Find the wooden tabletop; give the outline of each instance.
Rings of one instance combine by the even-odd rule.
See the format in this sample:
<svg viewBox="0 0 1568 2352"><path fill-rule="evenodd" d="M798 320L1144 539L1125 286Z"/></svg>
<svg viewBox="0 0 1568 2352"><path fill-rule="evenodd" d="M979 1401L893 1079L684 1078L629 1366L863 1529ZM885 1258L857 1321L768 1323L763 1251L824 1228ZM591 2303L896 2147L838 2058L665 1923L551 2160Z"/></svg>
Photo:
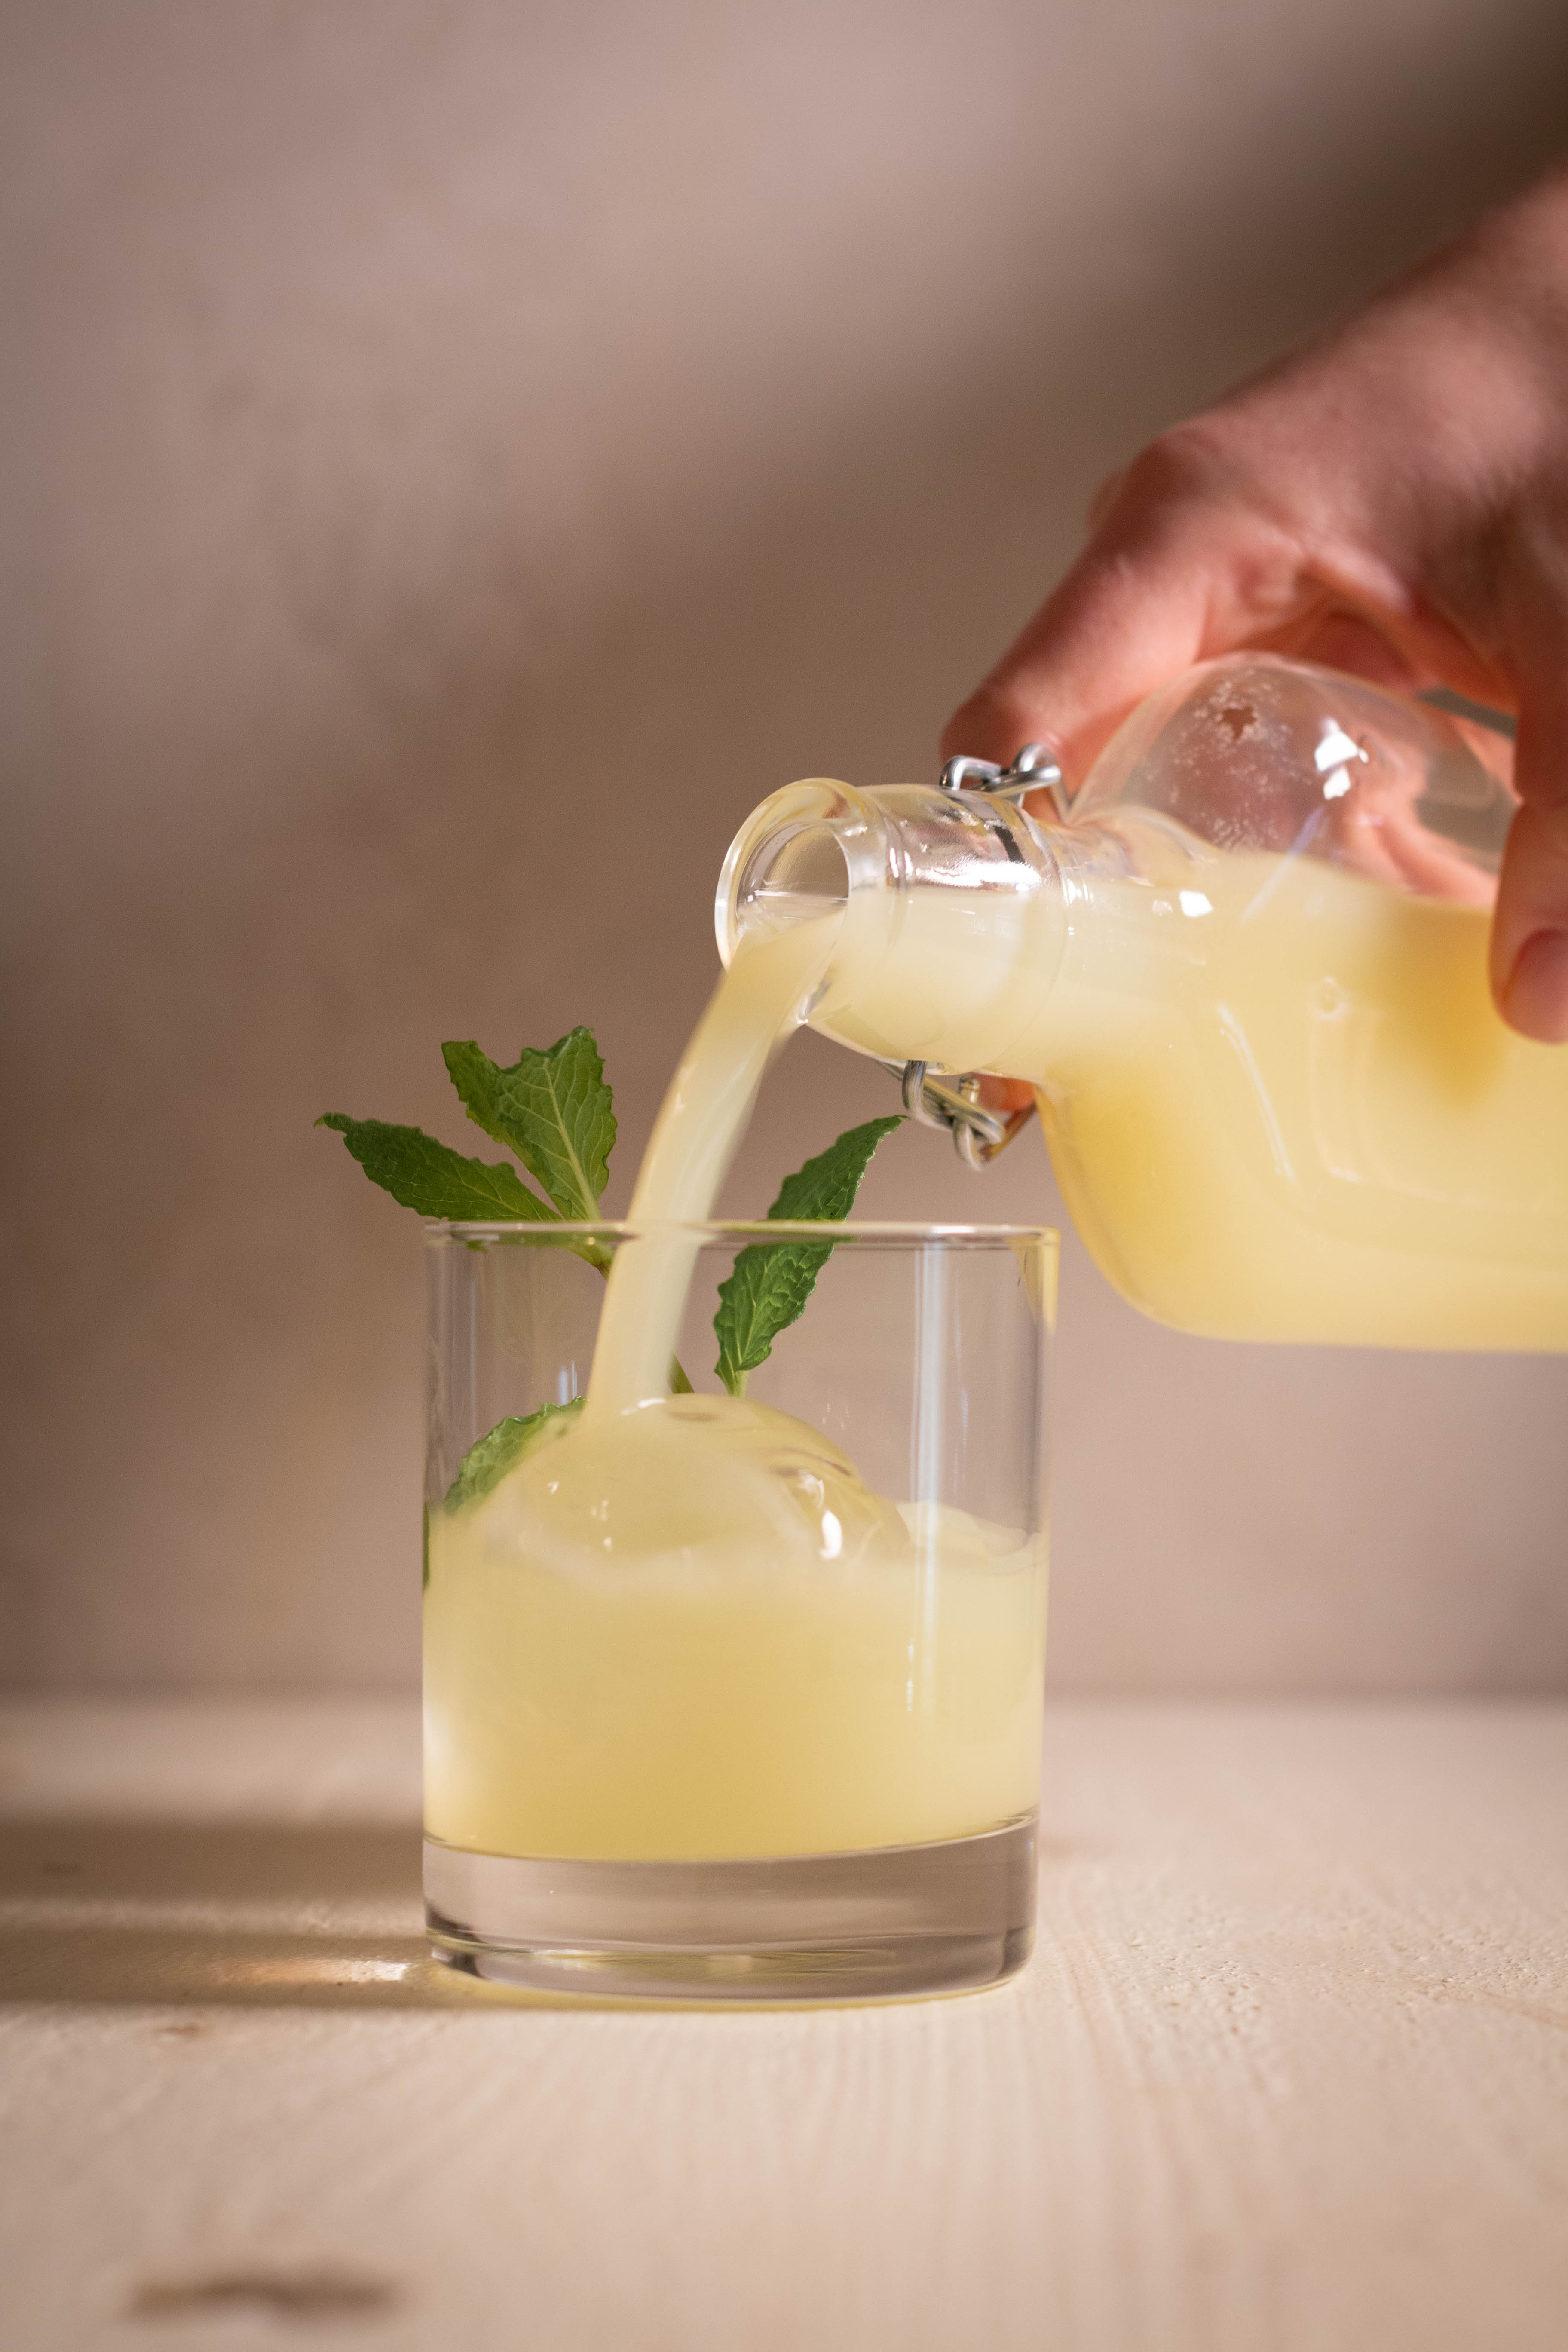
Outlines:
<svg viewBox="0 0 1568 2352"><path fill-rule="evenodd" d="M742 2013L568 2007L471 1986L429 1966L419 1941L416 1716L405 1701L9 1702L0 1715L0 2008L2 2342L26 2352L288 2342L561 2352L1562 2352L1568 2340L1568 1706L1060 1706L1048 1724L1040 1946L1023 1978L992 1993L880 2008Z"/></svg>

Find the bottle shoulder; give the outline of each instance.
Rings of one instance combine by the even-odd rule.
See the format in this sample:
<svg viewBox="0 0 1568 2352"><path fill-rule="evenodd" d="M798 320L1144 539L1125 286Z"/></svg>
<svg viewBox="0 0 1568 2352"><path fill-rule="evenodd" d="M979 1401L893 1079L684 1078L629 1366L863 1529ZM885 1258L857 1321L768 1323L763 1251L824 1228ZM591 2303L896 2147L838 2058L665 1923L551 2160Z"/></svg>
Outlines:
<svg viewBox="0 0 1568 2352"><path fill-rule="evenodd" d="M1100 754L1071 807L1071 828L1124 833L1131 811L1168 820L1188 840L1231 854L1263 853L1330 864L1394 889L1471 906L1490 906L1508 826L1516 806L1508 740L1344 674L1268 654L1245 654L1201 665L1167 685L1135 710ZM1137 840L1157 865L1168 852L1171 837L1143 826Z"/></svg>

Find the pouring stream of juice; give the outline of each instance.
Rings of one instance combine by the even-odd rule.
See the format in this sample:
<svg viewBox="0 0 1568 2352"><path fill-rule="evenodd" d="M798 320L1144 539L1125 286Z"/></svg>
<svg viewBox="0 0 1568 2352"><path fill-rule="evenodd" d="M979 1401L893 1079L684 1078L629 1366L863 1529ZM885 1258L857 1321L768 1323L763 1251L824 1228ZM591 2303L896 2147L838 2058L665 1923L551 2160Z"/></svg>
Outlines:
<svg viewBox="0 0 1568 2352"><path fill-rule="evenodd" d="M836 927L830 919L817 919L750 939L718 986L680 1059L640 1167L627 1221L633 1229L700 1223L710 1216L773 1053L800 1023L831 953ZM661 1234L617 1255L612 1269L594 1357L587 1411L595 1417L623 1412L664 1394L698 1243Z"/></svg>

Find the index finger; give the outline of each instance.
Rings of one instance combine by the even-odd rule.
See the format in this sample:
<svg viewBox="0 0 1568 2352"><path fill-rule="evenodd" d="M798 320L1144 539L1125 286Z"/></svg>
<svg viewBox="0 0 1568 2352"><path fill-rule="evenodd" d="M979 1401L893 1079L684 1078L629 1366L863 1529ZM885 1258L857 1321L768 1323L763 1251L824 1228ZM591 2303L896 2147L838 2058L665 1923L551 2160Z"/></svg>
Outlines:
<svg viewBox="0 0 1568 2352"><path fill-rule="evenodd" d="M1195 661L1233 649L1285 623L1301 604L1300 550L1275 524L1244 508L1195 499L1171 507L1131 507L1123 488L1100 530L974 694L956 712L942 736L944 757L964 752L1006 763L1026 740L1043 740L1075 785L1121 720L1148 693Z"/></svg>

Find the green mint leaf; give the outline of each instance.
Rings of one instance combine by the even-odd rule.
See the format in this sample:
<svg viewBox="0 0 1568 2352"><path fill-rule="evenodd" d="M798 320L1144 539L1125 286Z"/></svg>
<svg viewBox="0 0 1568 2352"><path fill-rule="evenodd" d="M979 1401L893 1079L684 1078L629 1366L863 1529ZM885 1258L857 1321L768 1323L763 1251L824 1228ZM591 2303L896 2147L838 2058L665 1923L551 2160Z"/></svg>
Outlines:
<svg viewBox="0 0 1568 2352"><path fill-rule="evenodd" d="M580 1412L584 1400L576 1397L565 1403L548 1403L527 1416L507 1416L468 1449L442 1502L446 1512L455 1512L489 1494L527 1452L532 1443L551 1419Z"/></svg>
<svg viewBox="0 0 1568 2352"><path fill-rule="evenodd" d="M731 1274L719 1288L720 1307L713 1324L720 1343L716 1371L731 1396L743 1395L747 1376L768 1359L773 1339L801 1316L832 1244L796 1244L751 1245L737 1255Z"/></svg>
<svg viewBox="0 0 1568 2352"><path fill-rule="evenodd" d="M447 1070L471 1119L514 1152L566 1220L595 1222L616 1132L612 1097L592 1031L578 1025L546 1050L525 1049L509 1068L494 1064L473 1041L452 1041L442 1046Z"/></svg>
<svg viewBox="0 0 1568 2352"><path fill-rule="evenodd" d="M840 1134L829 1147L784 1181L767 1215L770 1220L844 1220L851 1213L865 1171L880 1141L905 1121L900 1115L875 1118Z"/></svg>
<svg viewBox="0 0 1568 2352"><path fill-rule="evenodd" d="M348 1150L373 1181L401 1203L426 1217L458 1222L558 1221L557 1213L524 1185L510 1165L468 1159L415 1128L331 1113L315 1122L342 1134Z"/></svg>
<svg viewBox="0 0 1568 2352"><path fill-rule="evenodd" d="M834 1244L796 1242L778 1244L757 1244L742 1250L719 1293L720 1306L713 1323L720 1345L717 1372L731 1395L742 1394L748 1374L768 1359L773 1340L800 1317ZM879 1140L903 1121L894 1115L875 1119L841 1134L831 1146L785 1180L767 1213L769 1220L840 1220L849 1215L862 1178Z"/></svg>

